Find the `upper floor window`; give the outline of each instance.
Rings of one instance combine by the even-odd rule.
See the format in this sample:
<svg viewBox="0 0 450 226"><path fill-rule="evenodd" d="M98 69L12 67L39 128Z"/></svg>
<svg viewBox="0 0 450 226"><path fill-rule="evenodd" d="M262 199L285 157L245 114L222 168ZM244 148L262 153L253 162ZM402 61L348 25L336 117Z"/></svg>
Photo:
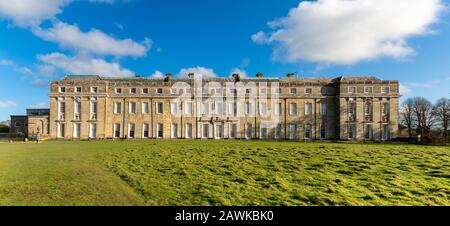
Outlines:
<svg viewBox="0 0 450 226"><path fill-rule="evenodd" d="M144 102L143 104L142 102L142 114L149 114L149 103L148 102Z"/></svg>
<svg viewBox="0 0 450 226"><path fill-rule="evenodd" d="M137 93L137 89L135 88L131 88L130 91L131 94L136 94Z"/></svg>
<svg viewBox="0 0 450 226"><path fill-rule="evenodd" d="M163 88L157 88L156 90L157 94L163 94Z"/></svg>
<svg viewBox="0 0 450 226"><path fill-rule="evenodd" d="M66 91L66 87L59 87L59 92L61 93L65 93Z"/></svg>
<svg viewBox="0 0 450 226"><path fill-rule="evenodd" d="M320 106L320 111L321 115L325 116L326 114L327 116L327 104L325 103L321 103Z"/></svg>
<svg viewBox="0 0 450 226"><path fill-rule="evenodd" d="M356 87L352 86L353 87L348 87L348 93L352 94L356 94Z"/></svg>
<svg viewBox="0 0 450 226"><path fill-rule="evenodd" d="M389 86L386 86L382 87L382 93L385 94L389 94L390 92L390 87Z"/></svg>
<svg viewBox="0 0 450 226"><path fill-rule="evenodd" d="M275 103L274 108L274 114L278 116L279 115L281 115L282 104L280 103Z"/></svg>
<svg viewBox="0 0 450 226"><path fill-rule="evenodd" d="M171 91L172 94L177 94L178 93L178 89L176 88L172 88Z"/></svg>
<svg viewBox="0 0 450 226"><path fill-rule="evenodd" d="M114 102L114 114L121 114L122 110L121 111L122 107L122 104L120 102L116 102L115 104Z"/></svg>
<svg viewBox="0 0 450 226"><path fill-rule="evenodd" d="M306 103L305 106L305 115L312 115L312 104L310 103Z"/></svg>
<svg viewBox="0 0 450 226"><path fill-rule="evenodd" d="M290 103L289 107L289 111L290 115L297 115L297 104L295 103Z"/></svg>
<svg viewBox="0 0 450 226"><path fill-rule="evenodd" d="M82 87L78 86L79 87L75 87L75 92L77 93L81 93L82 91Z"/></svg>
<svg viewBox="0 0 450 226"><path fill-rule="evenodd" d="M121 94L122 92L122 88L116 88L115 91L117 94Z"/></svg>
<svg viewBox="0 0 450 226"><path fill-rule="evenodd" d="M143 88L142 90L142 94L148 94L149 93L149 89L147 88Z"/></svg>
<svg viewBox="0 0 450 226"><path fill-rule="evenodd" d="M159 102L160 103L156 103L156 110L157 114L163 114L163 103Z"/></svg>
<svg viewBox="0 0 450 226"><path fill-rule="evenodd" d="M261 94L267 94L267 89L265 88L261 88L260 91Z"/></svg>
<svg viewBox="0 0 450 226"><path fill-rule="evenodd" d="M251 89L246 89L246 94L251 94L251 92L252 94Z"/></svg>
<svg viewBox="0 0 450 226"><path fill-rule="evenodd" d="M313 93L313 89L311 87L307 87L306 89L305 87L305 94L310 95Z"/></svg>
<svg viewBox="0 0 450 226"><path fill-rule="evenodd" d="M97 93L98 91L98 87L91 87L91 92L93 93Z"/></svg>
<svg viewBox="0 0 450 226"><path fill-rule="evenodd" d="M274 88L273 91L274 94L281 94L282 93L282 89L278 87L279 88Z"/></svg>
<svg viewBox="0 0 450 226"><path fill-rule="evenodd" d="M297 94L297 88L290 88L290 94Z"/></svg>
<svg viewBox="0 0 450 226"><path fill-rule="evenodd" d="M373 93L373 87L365 87L364 90L365 93L369 94Z"/></svg>
<svg viewBox="0 0 450 226"><path fill-rule="evenodd" d="M178 104L176 102L172 102L170 105L171 114L173 115L177 115L178 113Z"/></svg>
<svg viewBox="0 0 450 226"><path fill-rule="evenodd" d="M129 114L136 114L136 102L130 102L129 105Z"/></svg>

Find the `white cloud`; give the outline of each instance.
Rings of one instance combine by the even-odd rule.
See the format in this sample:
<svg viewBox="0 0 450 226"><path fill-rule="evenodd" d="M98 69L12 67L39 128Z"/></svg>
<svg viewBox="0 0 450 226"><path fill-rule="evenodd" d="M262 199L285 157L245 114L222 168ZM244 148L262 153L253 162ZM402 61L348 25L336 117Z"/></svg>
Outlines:
<svg viewBox="0 0 450 226"><path fill-rule="evenodd" d="M13 66L14 64L14 62L10 60L7 60L3 59L1 60L0 61L0 65L3 66Z"/></svg>
<svg viewBox="0 0 450 226"><path fill-rule="evenodd" d="M199 67L194 67L182 69L180 71L176 76L176 77L185 78L187 77L189 73L202 74L204 78L209 78L218 77L218 76L214 71L213 69L209 68L202 67L198 66Z"/></svg>
<svg viewBox="0 0 450 226"><path fill-rule="evenodd" d="M317 1L302 1L297 8L291 9L287 17L270 22L269 26L274 30L270 35L261 31L252 36L252 40L257 43L269 43L274 45L273 59L292 63L305 60L325 64L340 64L351 65L363 60L368 60L383 57L401 58L409 56L415 53L414 49L408 45L407 39L419 35L431 34L430 26L438 21L438 17L445 7L441 0L380 0L376 1L370 0L319 0Z"/></svg>
<svg viewBox="0 0 450 226"><path fill-rule="evenodd" d="M98 59L86 57L78 56L73 57L69 56L59 53L54 53L46 55L38 55L38 59L46 65L53 66L60 69L66 73L80 75L101 75L111 77L130 77L134 75L134 73L128 69L122 68L120 64L107 62L103 59Z"/></svg>
<svg viewBox="0 0 450 226"><path fill-rule="evenodd" d="M11 19L15 25L22 27L31 26L35 26L39 25L42 21L55 18L53 17L58 14L62 12L62 8L72 0L38 0L40 1L32 0L0 0L0 17L5 18Z"/></svg>
<svg viewBox="0 0 450 226"><path fill-rule="evenodd" d="M0 99L0 108L13 108L17 106L17 104L13 101L9 100L1 101Z"/></svg>
<svg viewBox="0 0 450 226"><path fill-rule="evenodd" d="M33 74L33 71L27 67L21 66L15 63L14 61L10 60L9 60L4 59L0 60L0 66L5 66L10 67L15 71L25 75Z"/></svg>
<svg viewBox="0 0 450 226"><path fill-rule="evenodd" d="M165 77L165 76L162 72L157 70L158 71L156 71L151 75L149 76L152 78L156 78L161 79Z"/></svg>
<svg viewBox="0 0 450 226"><path fill-rule="evenodd" d="M401 84L399 85L399 89L400 95L401 95L405 96L411 93L411 88L403 84Z"/></svg>
<svg viewBox="0 0 450 226"><path fill-rule="evenodd" d="M244 70L242 70L238 68L233 68L230 73L230 75L237 74L239 74L241 78L247 78L248 76L247 72Z"/></svg>
<svg viewBox="0 0 450 226"><path fill-rule="evenodd" d="M140 57L145 56L147 52L151 47L152 43L152 39L146 38L142 43L138 43L130 39L117 39L108 35L101 31L96 29L91 29L90 31L86 32L81 31L78 26L72 25L62 22L56 22L53 27L46 29L38 28L32 29L35 35L45 40L57 43L61 46L59 47L73 50L77 52L87 53L91 53L99 55L125 56Z"/></svg>

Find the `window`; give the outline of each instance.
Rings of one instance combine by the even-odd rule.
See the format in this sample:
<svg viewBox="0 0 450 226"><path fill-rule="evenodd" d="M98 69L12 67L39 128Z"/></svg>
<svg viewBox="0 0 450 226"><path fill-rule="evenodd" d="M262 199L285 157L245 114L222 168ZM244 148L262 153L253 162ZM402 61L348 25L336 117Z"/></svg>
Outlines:
<svg viewBox="0 0 450 226"><path fill-rule="evenodd" d="M65 103L66 104L65 102L59 102L59 111L58 120L65 120L65 115L66 107Z"/></svg>
<svg viewBox="0 0 450 226"><path fill-rule="evenodd" d="M365 105L365 107L364 111L366 116L368 116L372 115L372 109L373 111L372 107L372 104L370 102L366 102Z"/></svg>
<svg viewBox="0 0 450 226"><path fill-rule="evenodd" d="M312 88L308 87L309 88L305 88L305 94L310 95L312 94L313 90Z"/></svg>
<svg viewBox="0 0 450 226"><path fill-rule="evenodd" d="M268 128L263 127L262 123L260 126L261 130L260 128L260 139L264 139L262 140L268 139Z"/></svg>
<svg viewBox="0 0 450 226"><path fill-rule="evenodd" d="M280 139L282 135L282 126L281 124L277 124L276 128L275 129L275 135L274 133L275 139Z"/></svg>
<svg viewBox="0 0 450 226"><path fill-rule="evenodd" d="M79 86L75 88L75 92L77 93L81 93L82 91L82 87L79 87Z"/></svg>
<svg viewBox="0 0 450 226"><path fill-rule="evenodd" d="M175 123L171 125L171 138L173 139L178 138L178 124L175 124Z"/></svg>
<svg viewBox="0 0 450 226"><path fill-rule="evenodd" d="M274 88L273 91L274 94L281 94L282 93L282 89L280 88Z"/></svg>
<svg viewBox="0 0 450 226"><path fill-rule="evenodd" d="M231 124L230 126L229 137L233 139L237 137L237 124Z"/></svg>
<svg viewBox="0 0 450 226"><path fill-rule="evenodd" d="M74 119L77 120L81 120L81 102L79 101L75 101L74 104Z"/></svg>
<svg viewBox="0 0 450 226"><path fill-rule="evenodd" d="M116 94L121 94L122 92L122 88L116 88L115 90Z"/></svg>
<svg viewBox="0 0 450 226"><path fill-rule="evenodd" d="M178 93L178 89L176 88L172 88L171 91L172 94L177 94Z"/></svg>
<svg viewBox="0 0 450 226"><path fill-rule="evenodd" d="M250 95L252 93L251 90L252 89L246 89L246 94Z"/></svg>
<svg viewBox="0 0 450 226"><path fill-rule="evenodd" d="M129 105L129 114L136 114L136 102L130 102Z"/></svg>
<svg viewBox="0 0 450 226"><path fill-rule="evenodd" d="M295 103L290 103L289 107L289 111L290 115L297 115L297 104Z"/></svg>
<svg viewBox="0 0 450 226"><path fill-rule="evenodd" d="M260 91L261 94L267 94L267 89L265 88L261 88Z"/></svg>
<svg viewBox="0 0 450 226"><path fill-rule="evenodd" d="M120 108L122 108L122 104L119 102L115 102L114 105L114 114L120 114L122 113L122 109Z"/></svg>
<svg viewBox="0 0 450 226"><path fill-rule="evenodd" d="M191 94L191 88L186 88L184 92L186 93L184 94Z"/></svg>
<svg viewBox="0 0 450 226"><path fill-rule="evenodd" d="M113 127L114 134L113 135L114 138L120 138L121 134L121 125L119 124L114 124Z"/></svg>
<svg viewBox="0 0 450 226"><path fill-rule="evenodd" d="M66 91L66 87L59 87L59 92L61 93L65 93Z"/></svg>
<svg viewBox="0 0 450 226"><path fill-rule="evenodd" d="M327 126L326 124L322 124L321 127L320 134L320 138L323 139L327 139Z"/></svg>
<svg viewBox="0 0 450 226"><path fill-rule="evenodd" d="M321 90L321 94L324 95L328 95L328 87L322 87Z"/></svg>
<svg viewBox="0 0 450 226"><path fill-rule="evenodd" d="M312 126L310 124L306 124L305 127L305 132L304 136L305 134L305 139L307 140L311 140L312 138Z"/></svg>
<svg viewBox="0 0 450 226"><path fill-rule="evenodd" d="M203 124L202 128L202 132L203 138L209 138L209 124Z"/></svg>
<svg viewBox="0 0 450 226"><path fill-rule="evenodd" d="M383 141L387 141L390 140L390 132L389 125L383 125L382 134L383 132L382 137Z"/></svg>
<svg viewBox="0 0 450 226"><path fill-rule="evenodd" d="M350 124L348 130L348 135L349 139L355 139L356 137L356 125L354 124Z"/></svg>
<svg viewBox="0 0 450 226"><path fill-rule="evenodd" d="M178 113L178 104L176 102L172 102L171 104L170 102L170 106L171 114L173 115L177 115Z"/></svg>
<svg viewBox="0 0 450 226"><path fill-rule="evenodd" d="M214 105L214 114L219 116L223 115L223 103L221 102L215 102Z"/></svg>
<svg viewBox="0 0 450 226"><path fill-rule="evenodd" d="M98 87L91 87L91 93L97 93L98 91Z"/></svg>
<svg viewBox="0 0 450 226"><path fill-rule="evenodd" d="M209 103L203 103L202 106L202 114L207 115L209 114Z"/></svg>
<svg viewBox="0 0 450 226"><path fill-rule="evenodd" d="M387 116L389 115L390 107L389 103L385 102L384 104L383 102L382 108L382 112L383 116Z"/></svg>
<svg viewBox="0 0 450 226"><path fill-rule="evenodd" d="M280 103L275 103L274 106L274 114L278 116L282 114L281 108L282 110L282 104Z"/></svg>
<svg viewBox="0 0 450 226"><path fill-rule="evenodd" d="M74 123L73 126L73 137L74 139L78 139L80 138L81 130L81 124L77 123Z"/></svg>
<svg viewBox="0 0 450 226"><path fill-rule="evenodd" d="M353 87L348 87L348 93L351 94L356 94L356 87L352 86Z"/></svg>
<svg viewBox="0 0 450 226"><path fill-rule="evenodd" d="M185 127L185 138L188 139L192 139L192 124L186 124Z"/></svg>
<svg viewBox="0 0 450 226"><path fill-rule="evenodd" d="M326 116L327 114L327 103L323 103L323 101L320 105L320 112L322 116Z"/></svg>
<svg viewBox="0 0 450 226"><path fill-rule="evenodd" d="M163 126L164 128L163 124L157 124L157 138L162 138L164 137L164 133Z"/></svg>
<svg viewBox="0 0 450 226"><path fill-rule="evenodd" d="M297 88L290 88L290 94L297 94Z"/></svg>
<svg viewBox="0 0 450 226"><path fill-rule="evenodd" d="M368 140L372 140L373 134L373 129L372 125L365 125L365 139Z"/></svg>
<svg viewBox="0 0 450 226"><path fill-rule="evenodd" d="M143 124L143 136L142 134L143 138L149 138L149 124Z"/></svg>
<svg viewBox="0 0 450 226"><path fill-rule="evenodd" d="M245 103L245 114L248 115L252 114L253 110L252 103L247 103L249 102Z"/></svg>
<svg viewBox="0 0 450 226"><path fill-rule="evenodd" d="M294 140L297 139L297 126L294 124L290 124L289 127L289 138L290 140Z"/></svg>
<svg viewBox="0 0 450 226"><path fill-rule="evenodd" d="M348 102L349 106L348 110L349 114L355 114L356 112L356 103L354 102L349 102L349 104Z"/></svg>
<svg viewBox="0 0 450 226"><path fill-rule="evenodd" d="M228 109L228 115L231 116L236 116L237 114L237 104L235 103L229 103L228 106L229 106Z"/></svg>
<svg viewBox="0 0 450 226"><path fill-rule="evenodd" d="M136 94L137 93L137 89L135 88L131 88L130 90L130 94Z"/></svg>
<svg viewBox="0 0 450 226"><path fill-rule="evenodd" d="M130 123L129 125L128 138L135 138L135 125L134 123Z"/></svg>
<svg viewBox="0 0 450 226"><path fill-rule="evenodd" d="M91 102L90 105L90 113L93 114L97 114L98 106L97 102Z"/></svg>
<svg viewBox="0 0 450 226"><path fill-rule="evenodd" d="M157 114L163 114L163 103L159 102L160 103L156 103L156 110Z"/></svg>
<svg viewBox="0 0 450 226"><path fill-rule="evenodd" d="M143 88L142 90L142 94L148 94L149 93L149 89L147 88Z"/></svg>
<svg viewBox="0 0 450 226"><path fill-rule="evenodd" d="M93 123L92 122L89 126L89 138L92 139L96 139L97 128L97 124Z"/></svg>
<svg viewBox="0 0 450 226"><path fill-rule="evenodd" d="M364 90L365 93L368 94L372 94L373 92L373 87L365 87Z"/></svg>
<svg viewBox="0 0 450 226"><path fill-rule="evenodd" d="M217 139L221 139L225 136L223 136L224 132L224 128L223 124L217 124L215 127L215 138Z"/></svg>
<svg viewBox="0 0 450 226"><path fill-rule="evenodd" d="M185 113L185 115L189 116L193 114L192 102L186 102L185 105L185 109L184 107Z"/></svg>
<svg viewBox="0 0 450 226"><path fill-rule="evenodd" d="M260 103L259 109L260 111L260 115L263 116L267 116L268 114L267 103Z"/></svg>
<svg viewBox="0 0 450 226"><path fill-rule="evenodd" d="M389 94L390 92L390 87L389 86L386 86L382 87L382 93L385 94Z"/></svg>
<svg viewBox="0 0 450 226"><path fill-rule="evenodd" d="M65 124L63 123L58 123L57 126L57 137L60 138L64 138L65 136Z"/></svg>
<svg viewBox="0 0 450 226"><path fill-rule="evenodd" d="M163 94L163 88L157 88L156 90L157 94Z"/></svg>
<svg viewBox="0 0 450 226"><path fill-rule="evenodd" d="M222 94L222 89L220 88L216 88L215 90L215 94Z"/></svg>
<svg viewBox="0 0 450 226"><path fill-rule="evenodd" d="M305 115L312 115L312 104L310 103L306 103L305 106Z"/></svg>
<svg viewBox="0 0 450 226"><path fill-rule="evenodd" d="M149 109L149 104L148 102L144 102L143 104L142 102L142 114L149 114L150 110Z"/></svg>
<svg viewBox="0 0 450 226"><path fill-rule="evenodd" d="M252 128L252 124L247 124L245 130L246 139L252 139L252 132L253 134Z"/></svg>

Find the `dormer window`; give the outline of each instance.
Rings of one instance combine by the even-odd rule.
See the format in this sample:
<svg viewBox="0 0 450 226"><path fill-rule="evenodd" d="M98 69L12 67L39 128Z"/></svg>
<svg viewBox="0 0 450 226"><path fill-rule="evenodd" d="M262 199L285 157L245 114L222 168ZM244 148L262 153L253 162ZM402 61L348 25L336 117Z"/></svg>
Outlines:
<svg viewBox="0 0 450 226"><path fill-rule="evenodd" d="M121 94L122 92L122 88L116 88L115 92L117 93L115 94Z"/></svg>
<svg viewBox="0 0 450 226"><path fill-rule="evenodd" d="M157 90L157 94L163 94L163 88L157 88L156 92Z"/></svg>
<svg viewBox="0 0 450 226"><path fill-rule="evenodd" d="M142 94L148 94L149 92L148 88L143 88L142 90Z"/></svg>
<svg viewBox="0 0 450 226"><path fill-rule="evenodd" d="M81 93L82 91L82 87L78 86L79 87L75 87L75 92L77 93Z"/></svg>
<svg viewBox="0 0 450 226"><path fill-rule="evenodd" d="M297 94L297 88L290 88L290 94Z"/></svg>
<svg viewBox="0 0 450 226"><path fill-rule="evenodd" d="M66 91L66 87L59 87L59 92L61 93L65 93Z"/></svg>
<svg viewBox="0 0 450 226"><path fill-rule="evenodd" d="M305 94L310 95L312 94L313 90L312 88L308 87L309 88L305 88Z"/></svg>
<svg viewBox="0 0 450 226"><path fill-rule="evenodd" d="M131 88L130 91L131 94L136 94L137 93L137 89L135 88Z"/></svg>
<svg viewBox="0 0 450 226"><path fill-rule="evenodd" d="M97 93L98 91L98 87L91 87L91 93Z"/></svg>

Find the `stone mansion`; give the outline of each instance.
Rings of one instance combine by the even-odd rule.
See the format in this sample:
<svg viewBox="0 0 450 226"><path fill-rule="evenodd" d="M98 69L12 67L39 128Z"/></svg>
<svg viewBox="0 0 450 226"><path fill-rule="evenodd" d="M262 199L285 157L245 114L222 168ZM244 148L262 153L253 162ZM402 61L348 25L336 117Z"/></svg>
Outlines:
<svg viewBox="0 0 450 226"><path fill-rule="evenodd" d="M165 78L145 78L138 76L131 78L116 78L96 76L67 76L61 80L51 82L50 91L50 107L48 137L52 139L236 139L297 140L331 140L386 141L396 138L398 133L399 81L381 80L374 77L355 76L332 78L299 78L293 74L288 74L286 78L269 79L259 72L255 78L240 78L238 73L229 78L201 78L202 86L196 87L198 75L190 74L185 78L174 78L168 73ZM181 83L185 85L175 86Z"/></svg>

